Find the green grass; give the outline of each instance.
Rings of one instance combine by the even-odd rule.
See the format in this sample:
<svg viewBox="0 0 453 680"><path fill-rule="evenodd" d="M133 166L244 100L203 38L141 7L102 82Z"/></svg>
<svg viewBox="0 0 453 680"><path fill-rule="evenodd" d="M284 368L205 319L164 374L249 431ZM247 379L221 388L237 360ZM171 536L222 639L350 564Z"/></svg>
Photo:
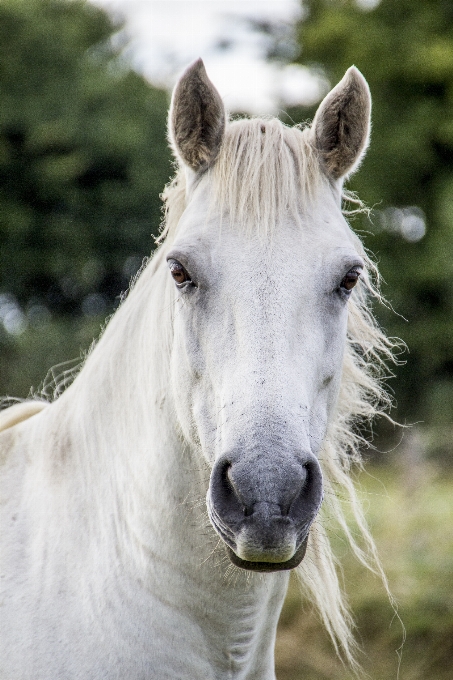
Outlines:
<svg viewBox="0 0 453 680"><path fill-rule="evenodd" d="M360 476L361 494L367 508L367 515L406 633L399 676L400 680L450 680L453 676L453 479L437 468L424 464L401 469L379 467ZM344 572L344 581L357 626L357 637L363 650L360 662L371 680L396 680L398 671L397 651L403 640L402 624L396 618L380 581L358 564L334 530L331 537ZM349 680L353 675L339 663L323 629L309 604L300 602L297 585L292 582L280 621L276 652L278 680Z"/></svg>

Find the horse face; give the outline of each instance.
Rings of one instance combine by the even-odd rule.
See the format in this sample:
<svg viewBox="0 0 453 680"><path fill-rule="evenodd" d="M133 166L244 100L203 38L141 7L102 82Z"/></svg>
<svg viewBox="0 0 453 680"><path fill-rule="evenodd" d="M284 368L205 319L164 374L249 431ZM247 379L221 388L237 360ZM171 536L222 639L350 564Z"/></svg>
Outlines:
<svg viewBox="0 0 453 680"><path fill-rule="evenodd" d="M211 199L211 174L202 171L216 159L203 152L201 166L178 139L182 132L174 129L175 146L190 159L187 206L166 257L176 293L172 363L172 381L175 407L184 437L199 450L212 468L206 504L212 525L227 546L229 556L236 565L250 570L271 571L296 567L304 556L309 530L321 504L323 494L321 469L317 458L338 396L346 338L348 299L364 265L355 249L353 238L340 212L337 182L323 183L314 206L300 213L297 220L288 215L267 240L250 234L237 222L215 212ZM195 72L206 88L205 73Z"/></svg>
<svg viewBox="0 0 453 680"><path fill-rule="evenodd" d="M212 228L196 231L210 186L198 188L182 220L179 236L168 253L169 275L175 279L176 297L172 375L176 407L185 437L200 449L212 468L207 504L211 521L231 551L232 560L251 569L292 568L302 559L309 528L322 501L322 476L317 459L338 394L346 334L348 289L364 265L352 244L339 212L322 230L322 214L301 230L290 223L273 237L272 247L244 235L239 225L222 223L221 235ZM329 197L325 195L321 213L325 212Z"/></svg>

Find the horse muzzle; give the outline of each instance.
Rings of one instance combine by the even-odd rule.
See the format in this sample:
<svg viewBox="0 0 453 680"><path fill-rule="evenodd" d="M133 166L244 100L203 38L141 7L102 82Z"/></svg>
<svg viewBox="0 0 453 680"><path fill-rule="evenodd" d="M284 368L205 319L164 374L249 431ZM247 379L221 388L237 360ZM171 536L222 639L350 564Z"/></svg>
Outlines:
<svg viewBox="0 0 453 680"><path fill-rule="evenodd" d="M310 526L319 510L323 496L322 473L317 459L311 454L296 456L286 454L278 457L262 455L224 455L214 464L207 496L207 506L211 523L226 545L229 558L235 565L245 569L257 571L275 571L293 569L301 562L305 554Z"/></svg>

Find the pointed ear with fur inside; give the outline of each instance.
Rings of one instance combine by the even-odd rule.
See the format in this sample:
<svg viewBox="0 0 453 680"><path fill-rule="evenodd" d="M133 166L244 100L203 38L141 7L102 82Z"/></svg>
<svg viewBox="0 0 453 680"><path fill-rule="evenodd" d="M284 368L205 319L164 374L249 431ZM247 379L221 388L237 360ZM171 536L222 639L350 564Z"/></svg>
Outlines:
<svg viewBox="0 0 453 680"><path fill-rule="evenodd" d="M358 166L364 155L369 142L370 126L371 98L367 82L358 69L353 66L348 70L343 78L321 103L315 116L311 130L314 140L314 144L320 153L326 174L333 180L338 180L353 172Z"/></svg>
<svg viewBox="0 0 453 680"><path fill-rule="evenodd" d="M198 59L195 63L188 67L178 82L173 93L169 119L169 131L170 141L176 155L187 166L196 172L206 169L214 162L217 156L222 142L225 126L225 109L220 95L208 77L202 60Z"/></svg>

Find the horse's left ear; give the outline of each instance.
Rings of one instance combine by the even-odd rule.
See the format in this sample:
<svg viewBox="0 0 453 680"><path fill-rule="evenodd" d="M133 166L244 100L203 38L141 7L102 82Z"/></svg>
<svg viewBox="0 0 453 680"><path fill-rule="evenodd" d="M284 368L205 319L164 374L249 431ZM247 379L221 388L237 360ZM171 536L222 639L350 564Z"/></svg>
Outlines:
<svg viewBox="0 0 453 680"><path fill-rule="evenodd" d="M198 59L182 75L173 92L169 118L169 135L172 146L178 157L195 172L205 169L214 162L219 152L225 128L225 109L220 95L208 77L202 60Z"/></svg>
<svg viewBox="0 0 453 680"><path fill-rule="evenodd" d="M353 66L348 70L343 78L321 103L315 116L312 126L312 134L314 138L314 144L320 153L326 173L334 180L340 179L354 171L358 166L368 146L370 129L371 99L369 88L365 79L357 68Z"/></svg>

